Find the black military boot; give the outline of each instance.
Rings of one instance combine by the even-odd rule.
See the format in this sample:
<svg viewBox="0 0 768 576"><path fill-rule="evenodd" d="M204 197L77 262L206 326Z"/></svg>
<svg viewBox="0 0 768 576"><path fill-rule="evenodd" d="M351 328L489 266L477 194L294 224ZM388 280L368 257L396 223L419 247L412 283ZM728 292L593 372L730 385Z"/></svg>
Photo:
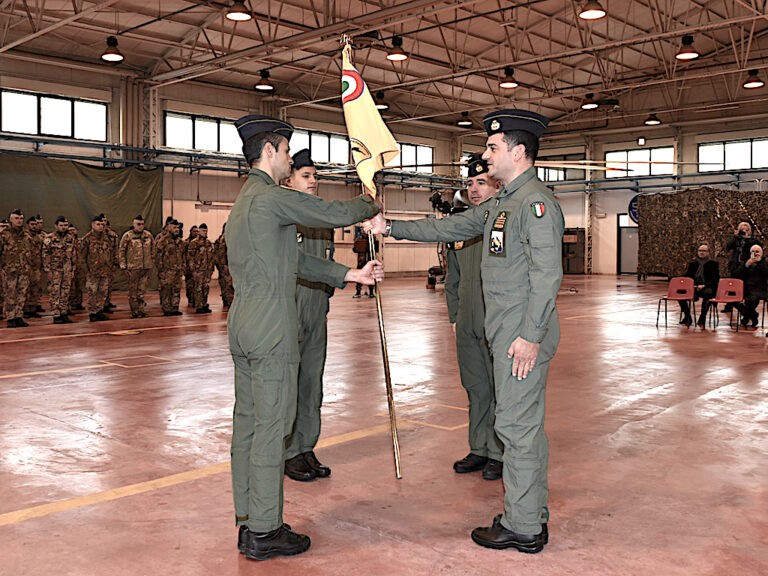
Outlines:
<svg viewBox="0 0 768 576"><path fill-rule="evenodd" d="M314 480L317 478L317 474L307 462L302 453L285 461L285 475L294 480L299 481L306 482Z"/></svg>
<svg viewBox="0 0 768 576"><path fill-rule="evenodd" d="M7 322L7 328L14 328L18 327L15 319L8 319Z"/></svg>
<svg viewBox="0 0 768 576"><path fill-rule="evenodd" d="M456 461L453 465L453 468L456 473L468 473L483 469L487 463L488 459L485 457L480 456L473 453L470 453L460 460Z"/></svg>
<svg viewBox="0 0 768 576"><path fill-rule="evenodd" d="M73 320L70 319L68 315L69 314L65 314L61 316L61 318L65 324L73 323Z"/></svg>
<svg viewBox="0 0 768 576"><path fill-rule="evenodd" d="M542 531L538 534L533 535L517 533L506 528L500 522L503 515L499 514L494 519L491 527L479 527L474 529L471 534L472 539L475 543L488 548L499 549L514 548L519 551L526 553L537 553L541 551L548 540L548 530L545 535L545 528L546 524L542 524Z"/></svg>
<svg viewBox="0 0 768 576"><path fill-rule="evenodd" d="M53 319L53 324L64 324L65 322L62 315L58 315L60 316L54 316Z"/></svg>
<svg viewBox="0 0 768 576"><path fill-rule="evenodd" d="M265 533L258 533L247 530L244 554L247 558L257 560L265 560L277 556L287 556L299 554L306 551L310 547L311 541L308 536L293 532L288 525L284 524L275 530Z"/></svg>
<svg viewBox="0 0 768 576"><path fill-rule="evenodd" d="M303 453L304 458L306 462L309 466L315 473L317 478L328 478L331 474L331 469L327 466L320 463L313 451Z"/></svg>
<svg viewBox="0 0 768 576"><path fill-rule="evenodd" d="M45 310L42 306L38 304L36 307L36 311L40 313L45 312Z"/></svg>
<svg viewBox="0 0 768 576"><path fill-rule="evenodd" d="M503 474L503 463L497 459L488 458L487 462L483 469L482 474L483 479L488 480L498 480L502 478Z"/></svg>
<svg viewBox="0 0 768 576"><path fill-rule="evenodd" d="M17 317L15 320L16 322L16 327L27 327L30 325L22 319Z"/></svg>

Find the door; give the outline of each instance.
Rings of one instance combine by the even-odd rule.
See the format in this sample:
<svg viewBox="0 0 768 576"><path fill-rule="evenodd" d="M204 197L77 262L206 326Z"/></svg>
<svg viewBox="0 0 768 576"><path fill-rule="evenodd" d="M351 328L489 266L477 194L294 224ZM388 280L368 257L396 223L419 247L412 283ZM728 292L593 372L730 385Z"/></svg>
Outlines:
<svg viewBox="0 0 768 576"><path fill-rule="evenodd" d="M617 252L618 256L617 269L617 274L637 274L639 246L639 238L637 225L631 220L627 214L618 214L618 248Z"/></svg>

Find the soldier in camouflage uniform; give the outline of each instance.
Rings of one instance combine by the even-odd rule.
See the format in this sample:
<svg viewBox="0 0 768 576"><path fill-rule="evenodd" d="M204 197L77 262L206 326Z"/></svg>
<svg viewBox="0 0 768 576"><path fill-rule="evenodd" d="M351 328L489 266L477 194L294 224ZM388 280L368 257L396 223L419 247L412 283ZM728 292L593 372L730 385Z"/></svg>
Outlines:
<svg viewBox="0 0 768 576"><path fill-rule="evenodd" d="M69 307L69 292L74 275L76 258L75 239L69 232L69 225L67 220L64 216L60 216L56 219L54 232L46 235L43 242L43 265L49 281L48 289L49 293L50 307L53 313L53 324L72 323L67 315Z"/></svg>
<svg viewBox="0 0 768 576"><path fill-rule="evenodd" d="M5 319L4 312L4 298L5 290L4 286L5 280L5 274L2 266L0 266L0 320ZM3 218L5 219L0 220L0 239L1 239L4 231L8 229L9 225L8 218ZM2 248L1 240L0 240L0 259L1 257Z"/></svg>
<svg viewBox="0 0 768 576"><path fill-rule="evenodd" d="M211 313L208 303L209 288L214 266L214 246L207 238L208 228L205 222L198 227L198 236L190 242L187 251L187 266L193 273L194 290L193 299L197 314Z"/></svg>
<svg viewBox="0 0 768 576"><path fill-rule="evenodd" d="M118 306L112 303L111 298L112 288L116 272L119 267L119 255L118 257L119 244L118 235L111 227L110 221L105 217L105 231L112 242L113 246L112 255L113 253L114 258L110 273L108 277L108 284L106 302L103 312L110 313Z"/></svg>
<svg viewBox="0 0 768 576"><path fill-rule="evenodd" d="M216 267L218 271L218 280L220 287L222 300L224 308L230 308L234 295L234 288L231 275L229 270L225 232L226 228L226 224L224 224L221 235L214 243L214 258Z"/></svg>
<svg viewBox="0 0 768 576"><path fill-rule="evenodd" d="M31 238L24 228L24 220L22 210L16 209L9 216L10 227L0 235L0 264L5 274L5 314L8 328L24 327L29 326L22 317L29 286L30 265L34 248Z"/></svg>
<svg viewBox="0 0 768 576"><path fill-rule="evenodd" d="M83 238L80 243L80 252L86 279L86 289L88 297L88 307L90 322L109 320L104 314L106 307L109 287L115 260L113 239L106 231L106 223L103 213L92 218L91 229Z"/></svg>
<svg viewBox="0 0 768 576"><path fill-rule="evenodd" d="M154 257L154 243L152 234L144 228L144 218L139 214L133 220L133 227L122 236L119 246L119 261L121 269L125 270L128 281L128 292L129 302L133 318L141 318L146 317L144 295L150 271L153 265Z"/></svg>
<svg viewBox="0 0 768 576"><path fill-rule="evenodd" d="M69 232L73 237L75 242L76 258L75 271L70 292L69 307L70 313L84 310L83 301L83 295L85 291L86 275L86 270L85 263L83 258L82 241L79 237L79 232L76 226L70 223L69 228Z"/></svg>
<svg viewBox="0 0 768 576"><path fill-rule="evenodd" d="M184 242L184 249L185 269L184 273L185 281L185 290L188 306L194 306L194 279L192 271L187 264L187 258L186 254L192 241L198 236L198 227L193 225L190 229L188 237Z"/></svg>
<svg viewBox="0 0 768 576"><path fill-rule="evenodd" d="M42 251L43 253L43 241L46 235L42 229L42 219L38 214L27 219L27 232L31 239L33 247L31 254L29 282L29 287L23 313L23 318L41 318L38 308L42 308L40 304L42 294L45 280L43 270Z"/></svg>
<svg viewBox="0 0 768 576"><path fill-rule="evenodd" d="M175 316L183 314L179 310L182 277L185 269L183 240L179 236L179 225L175 219L170 219L162 232L158 234L155 240L155 264L158 271L160 301L164 316Z"/></svg>

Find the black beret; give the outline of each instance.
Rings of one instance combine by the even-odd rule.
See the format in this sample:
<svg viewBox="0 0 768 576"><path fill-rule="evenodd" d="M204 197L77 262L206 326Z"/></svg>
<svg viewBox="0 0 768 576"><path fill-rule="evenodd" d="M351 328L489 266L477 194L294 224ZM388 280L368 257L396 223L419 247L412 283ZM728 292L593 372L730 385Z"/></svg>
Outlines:
<svg viewBox="0 0 768 576"><path fill-rule="evenodd" d="M0 223L5 224L9 224L9 222L7 218L3 218L5 219L0 220Z"/></svg>
<svg viewBox="0 0 768 576"><path fill-rule="evenodd" d="M65 216L61 215L56 218L55 223L56 224L63 222L68 222L67 218Z"/></svg>
<svg viewBox="0 0 768 576"><path fill-rule="evenodd" d="M480 154L472 154L467 161L468 171L469 178L488 173L488 166L485 160L483 160Z"/></svg>
<svg viewBox="0 0 768 576"><path fill-rule="evenodd" d="M288 123L272 117L261 115L247 115L235 121L235 125L242 141L245 142L250 138L258 134L268 132L274 132L279 134L290 140L294 129L292 125Z"/></svg>
<svg viewBox="0 0 768 576"><path fill-rule="evenodd" d="M180 225L180 222L175 219L172 219L170 222L171 225Z"/></svg>
<svg viewBox="0 0 768 576"><path fill-rule="evenodd" d="M167 216L165 222L166 225L172 222L175 219L171 216Z"/></svg>
<svg viewBox="0 0 768 576"><path fill-rule="evenodd" d="M27 223L36 222L37 220L38 219L34 216L32 216L27 219Z"/></svg>
<svg viewBox="0 0 768 576"><path fill-rule="evenodd" d="M21 209L16 209L10 212L11 215L23 216L23 213Z"/></svg>
<svg viewBox="0 0 768 576"><path fill-rule="evenodd" d="M105 219L105 217L103 213L101 214L99 214L93 217L91 221L94 222L98 222L96 221L103 222Z"/></svg>
<svg viewBox="0 0 768 576"><path fill-rule="evenodd" d="M133 220L144 221L144 219L142 215L140 214L133 218Z"/></svg>
<svg viewBox="0 0 768 576"><path fill-rule="evenodd" d="M207 224L203 223L198 226L198 229L208 229Z"/></svg>
<svg viewBox="0 0 768 576"><path fill-rule="evenodd" d="M292 156L292 168L295 170L305 167L314 167L315 165L311 158L309 149L302 149Z"/></svg>
<svg viewBox="0 0 768 576"><path fill-rule="evenodd" d="M525 110L501 110L487 114L483 119L484 126L488 135L517 130L521 130L529 132L533 134L537 137L541 137L550 120L537 113Z"/></svg>

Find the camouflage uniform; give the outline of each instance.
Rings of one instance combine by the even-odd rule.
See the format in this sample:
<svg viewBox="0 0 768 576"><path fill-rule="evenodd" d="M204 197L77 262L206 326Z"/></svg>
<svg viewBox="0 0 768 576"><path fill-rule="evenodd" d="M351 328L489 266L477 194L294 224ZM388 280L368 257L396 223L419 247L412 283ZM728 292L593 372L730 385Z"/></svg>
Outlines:
<svg viewBox="0 0 768 576"><path fill-rule="evenodd" d="M199 311L208 308L208 299L210 282L214 267L214 246L208 239L202 236L198 236L190 242L187 251L187 267L192 271L194 286L193 300L195 308Z"/></svg>
<svg viewBox="0 0 768 576"><path fill-rule="evenodd" d="M31 263L34 244L28 232L22 227L18 228L11 227L0 235L0 263L5 274L4 290L5 294L4 310L6 319L10 320L22 318L24 305L26 301L29 285Z"/></svg>
<svg viewBox="0 0 768 576"><path fill-rule="evenodd" d="M190 230L190 235L184 242L184 253L185 269L184 273L185 281L185 291L188 304L190 306L194 305L194 279L192 271L187 264L187 254L190 244L197 236L196 230Z"/></svg>
<svg viewBox="0 0 768 576"><path fill-rule="evenodd" d="M184 243L182 239L168 231L164 231L157 235L155 243L155 264L158 271L160 300L162 309L165 314L170 314L178 311L180 302L180 294L182 279L185 269L185 256Z"/></svg>
<svg viewBox="0 0 768 576"><path fill-rule="evenodd" d="M87 278L87 272L83 252L82 240L75 233L73 235L76 253L75 270L70 293L69 305L71 310L83 310L83 295Z"/></svg>
<svg viewBox="0 0 768 576"><path fill-rule="evenodd" d="M223 234L214 242L214 258L216 267L218 271L218 281L220 286L223 305L228 308L232 303L234 296L234 288L231 275L229 269L227 253L227 248L225 235Z"/></svg>
<svg viewBox="0 0 768 576"><path fill-rule="evenodd" d="M92 315L99 314L106 306L111 279L115 260L113 239L107 232L90 230L83 238L80 243L80 259L83 264L83 269L86 276L86 288L88 299L88 312Z"/></svg>
<svg viewBox="0 0 768 576"><path fill-rule="evenodd" d="M67 232L61 235L58 231L45 235L43 243L43 264L44 270L48 275L48 286L51 311L55 317L67 315L69 307L69 293L74 274L76 257L75 240L73 236Z"/></svg>
<svg viewBox="0 0 768 576"><path fill-rule="evenodd" d="M112 243L112 251L114 258L110 273L107 278L107 287L106 304L108 307L111 303L111 298L112 288L116 271L120 265L118 254L119 250L119 244L118 235L110 229L107 229L106 232Z"/></svg>
<svg viewBox="0 0 768 576"><path fill-rule="evenodd" d="M134 230L130 230L122 236L119 246L119 258L120 268L126 271L128 281L129 303L133 317L146 316L144 311L146 304L144 300L144 295L150 271L153 265L154 255L154 244L152 235L147 229L137 234Z"/></svg>
<svg viewBox="0 0 768 576"><path fill-rule="evenodd" d="M43 272L43 263L42 256L44 239L47 235L41 230L33 230L27 227L27 233L29 234L32 244L29 279L29 287L26 300L24 307L24 313L28 316L37 316L38 309L41 299L45 282L45 278Z"/></svg>

